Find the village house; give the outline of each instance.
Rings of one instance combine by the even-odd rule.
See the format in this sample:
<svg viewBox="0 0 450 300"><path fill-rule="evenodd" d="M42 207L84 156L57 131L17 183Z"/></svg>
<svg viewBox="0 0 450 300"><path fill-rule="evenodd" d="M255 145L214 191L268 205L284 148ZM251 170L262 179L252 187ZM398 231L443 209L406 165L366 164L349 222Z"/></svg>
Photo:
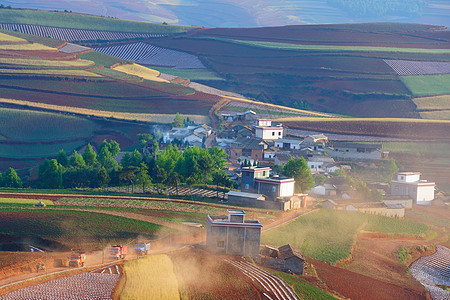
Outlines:
<svg viewBox="0 0 450 300"><path fill-rule="evenodd" d="M310 189L308 192L309 193L320 196L336 196L337 194L337 189L334 185L325 183L322 185L318 185Z"/></svg>
<svg viewBox="0 0 450 300"><path fill-rule="evenodd" d="M410 196L406 195L385 195L387 196L383 196L383 203L387 204L400 204L406 209L410 209L412 208L413 200Z"/></svg>
<svg viewBox="0 0 450 300"><path fill-rule="evenodd" d="M176 139L183 142L187 142L192 145L196 145L201 147L204 139L209 136L212 132L212 128L204 123L200 125L190 125L185 127L179 128L175 127L165 133L163 137L163 142L167 144L175 140Z"/></svg>
<svg viewBox="0 0 450 300"><path fill-rule="evenodd" d="M233 142L232 142L226 150L230 160L235 160L239 159L243 157L250 158L254 160L260 161L264 159L264 150L268 148L268 144L264 140L255 138L242 137Z"/></svg>
<svg viewBox="0 0 450 300"><path fill-rule="evenodd" d="M301 208L302 202L305 206L305 194L294 194L294 187L295 181L293 178L281 177L277 175L272 176L270 175L271 167L242 167L241 184L241 191L239 192L231 191L227 194L229 203L244 205L262 208L286 210Z"/></svg>
<svg viewBox="0 0 450 300"><path fill-rule="evenodd" d="M396 196L406 195L410 196L413 200L414 204L425 205L430 205L432 201L435 197L434 195L435 189L435 183L420 179L421 172L399 172L394 180L391 181L391 195Z"/></svg>
<svg viewBox="0 0 450 300"><path fill-rule="evenodd" d="M302 140L293 139L281 138L274 141L274 147L280 149L286 150L291 149L295 149L300 150L302 142Z"/></svg>
<svg viewBox="0 0 450 300"><path fill-rule="evenodd" d="M405 214L405 208L400 204L387 204L380 202L366 202L362 203L354 203L346 206L345 210L352 211L357 211L370 214L374 214L386 216L396 218L403 218Z"/></svg>
<svg viewBox="0 0 450 300"><path fill-rule="evenodd" d="M353 159L362 160L376 160L387 159L389 155L389 151L382 151L382 144L355 143L339 142L330 142L326 150L329 156L332 157L351 160Z"/></svg>
<svg viewBox="0 0 450 300"><path fill-rule="evenodd" d="M209 250L215 253L223 254L236 255L250 257L255 257L259 256L260 250L260 239L262 224L257 220L245 220L245 211L241 210L227 210L228 215L207 215L207 246Z"/></svg>
<svg viewBox="0 0 450 300"><path fill-rule="evenodd" d="M254 111L250 110L247 111L242 113L236 112L238 113L222 113L221 116L225 122L243 121L247 121L256 119L256 114Z"/></svg>
<svg viewBox="0 0 450 300"><path fill-rule="evenodd" d="M261 263L267 267L280 271L302 275L303 273L305 259L299 250L295 248L289 244L277 248L279 249L275 248L265 245L264 245L261 251Z"/></svg>
<svg viewBox="0 0 450 300"><path fill-rule="evenodd" d="M302 146L306 148L307 147L311 149L311 150L322 151L325 149L325 146L328 142L328 138L323 134L318 134L314 135L310 135L304 138L303 143L302 141Z"/></svg>
<svg viewBox="0 0 450 300"><path fill-rule="evenodd" d="M274 140L278 139L283 138L283 133L284 129L281 124L272 124L272 121L268 119L258 119L253 127L255 134L256 137L265 140Z"/></svg>

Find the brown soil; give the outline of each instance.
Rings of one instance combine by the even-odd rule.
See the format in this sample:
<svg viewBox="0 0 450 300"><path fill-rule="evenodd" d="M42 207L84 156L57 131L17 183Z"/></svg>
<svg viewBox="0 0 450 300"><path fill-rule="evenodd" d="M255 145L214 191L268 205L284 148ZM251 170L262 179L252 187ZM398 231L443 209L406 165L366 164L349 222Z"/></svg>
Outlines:
<svg viewBox="0 0 450 300"><path fill-rule="evenodd" d="M416 289L395 284L382 280L377 279L344 269L331 266L325 263L314 260L310 260L313 264L321 280L326 282L327 286L331 289L346 297L353 299L362 299L367 300L372 299L376 300L387 299L427 299L427 292L423 289Z"/></svg>

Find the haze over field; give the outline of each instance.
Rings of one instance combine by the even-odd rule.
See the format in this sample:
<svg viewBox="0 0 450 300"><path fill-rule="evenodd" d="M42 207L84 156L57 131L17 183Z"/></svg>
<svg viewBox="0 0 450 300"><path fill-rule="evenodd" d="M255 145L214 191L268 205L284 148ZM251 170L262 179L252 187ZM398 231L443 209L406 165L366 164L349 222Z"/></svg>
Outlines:
<svg viewBox="0 0 450 300"><path fill-rule="evenodd" d="M213 0L142 0L125 3L118 0L55 1L49 0L30 1L26 0L2 1L2 4L17 7L64 11L64 10L97 15L108 16L131 20L158 22L166 22L170 24L191 25L210 27L241 27L274 26L301 24L309 24L371 22L404 22L450 26L450 4L445 0L384 0L380 1L368 0L286 0L282 1L256 0L227 0L223 1Z"/></svg>

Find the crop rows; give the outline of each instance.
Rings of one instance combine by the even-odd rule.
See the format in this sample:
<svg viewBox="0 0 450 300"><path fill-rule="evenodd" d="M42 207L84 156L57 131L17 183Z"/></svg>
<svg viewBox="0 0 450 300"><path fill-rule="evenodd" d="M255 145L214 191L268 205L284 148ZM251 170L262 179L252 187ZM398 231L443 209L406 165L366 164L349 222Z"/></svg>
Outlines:
<svg viewBox="0 0 450 300"><path fill-rule="evenodd" d="M273 299L271 298L284 300L291 299L298 299L297 297L291 290L282 280L275 276L247 262L242 261L238 261L226 260L226 261L240 270L256 284L261 286L265 291L264 295L269 299Z"/></svg>
<svg viewBox="0 0 450 300"><path fill-rule="evenodd" d="M196 188L178 187L178 195L199 195L203 197L211 197L209 198L217 197L217 192L212 190L208 190ZM165 191L171 195L177 195L176 187L168 187ZM125 188L107 188L107 190L122 192L125 192L129 189ZM158 192L157 188L150 187L145 190L150 192L157 193ZM136 186L135 189L136 192L143 192L141 187ZM219 197L221 198L225 197L223 192L219 192Z"/></svg>
<svg viewBox="0 0 450 300"><path fill-rule="evenodd" d="M399 75L425 75L446 74L450 74L450 62L419 61L394 60L389 60L385 59L384 61Z"/></svg>
<svg viewBox="0 0 450 300"><path fill-rule="evenodd" d="M165 36L162 34L134 33L118 32L91 30L85 30L65 28L45 26L35 25L20 24L4 23L0 23L0 29L13 31L17 31L22 33L40 36L43 37L49 37L66 41L75 41L98 40L117 40L139 38L148 38Z"/></svg>
<svg viewBox="0 0 450 300"><path fill-rule="evenodd" d="M206 68L196 56L183 52L158 47L150 44L140 42L131 44L116 46L94 48L95 51L107 54L127 60L133 60L139 64L159 66L189 69L194 68Z"/></svg>
<svg viewBox="0 0 450 300"><path fill-rule="evenodd" d="M40 299L83 300L81 299L111 299L111 295L119 279L120 275L116 274L94 273L83 273L72 276L60 278L36 285L23 288L9 293L0 297L1 300Z"/></svg>
<svg viewBox="0 0 450 300"><path fill-rule="evenodd" d="M436 286L437 284L450 286L450 249L437 244L435 253L417 260L410 266L410 274L424 285L430 293L432 299L450 299L450 291L447 291Z"/></svg>

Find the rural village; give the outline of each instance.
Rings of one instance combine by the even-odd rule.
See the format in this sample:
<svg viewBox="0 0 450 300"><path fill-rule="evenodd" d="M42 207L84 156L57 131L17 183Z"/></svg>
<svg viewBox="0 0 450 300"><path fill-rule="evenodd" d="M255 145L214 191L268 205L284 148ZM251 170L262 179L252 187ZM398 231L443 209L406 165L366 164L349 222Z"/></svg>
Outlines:
<svg viewBox="0 0 450 300"><path fill-rule="evenodd" d="M448 108L425 106L422 98L433 97L432 104L447 102L450 69L448 29L430 25L382 23L323 25L256 28L212 28L150 23L56 11L18 9L0 5L0 299L413 299L450 299L450 168ZM425 83L418 81L420 76L433 76ZM48 23L31 22L48 18Z"/></svg>

